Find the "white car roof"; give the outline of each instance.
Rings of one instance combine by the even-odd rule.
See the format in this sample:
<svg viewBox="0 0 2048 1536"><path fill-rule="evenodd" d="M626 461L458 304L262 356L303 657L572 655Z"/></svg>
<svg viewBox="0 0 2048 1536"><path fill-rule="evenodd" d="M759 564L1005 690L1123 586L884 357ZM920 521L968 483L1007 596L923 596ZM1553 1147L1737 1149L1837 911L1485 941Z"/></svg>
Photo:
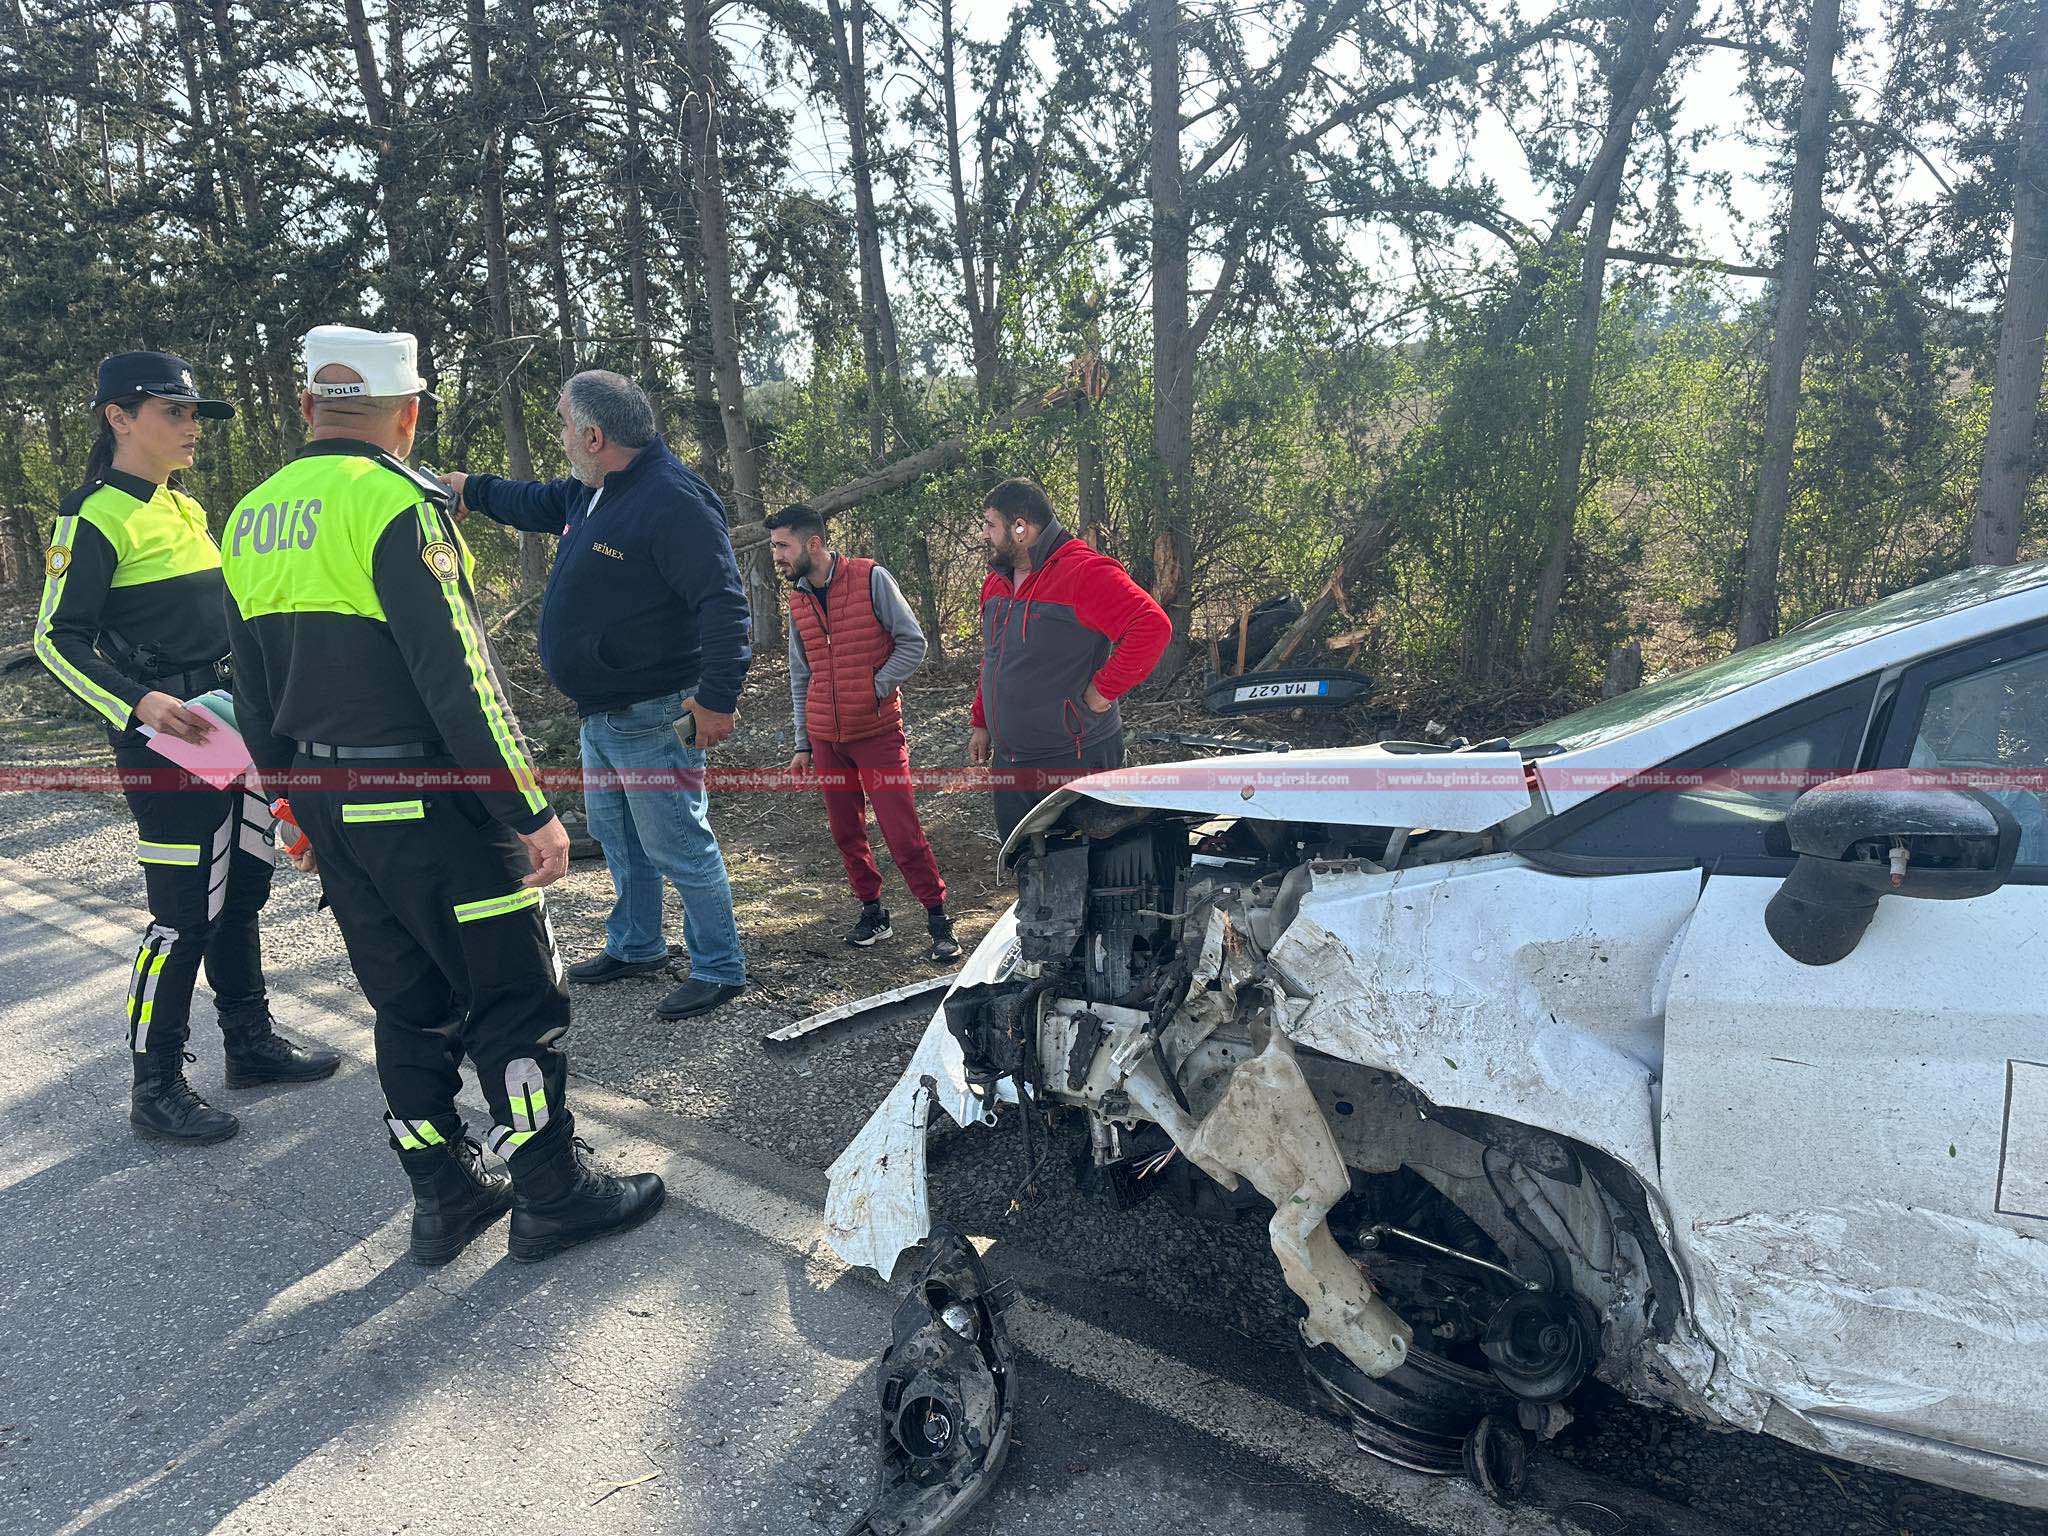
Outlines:
<svg viewBox="0 0 2048 1536"><path fill-rule="evenodd" d="M1570 809L1615 783L1782 708L1854 680L2048 617L2048 560L2009 567L1975 567L1892 595L1862 608L1832 614L1730 657L1656 681L1516 738L1520 750L1556 741L1567 750L1539 758L1532 764L1538 791L1551 815Z"/></svg>

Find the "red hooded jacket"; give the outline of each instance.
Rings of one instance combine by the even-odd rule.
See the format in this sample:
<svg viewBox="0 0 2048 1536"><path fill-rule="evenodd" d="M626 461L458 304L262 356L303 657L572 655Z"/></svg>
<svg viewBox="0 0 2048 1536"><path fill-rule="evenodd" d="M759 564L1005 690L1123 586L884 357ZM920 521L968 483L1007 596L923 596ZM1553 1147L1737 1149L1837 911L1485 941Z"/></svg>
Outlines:
<svg viewBox="0 0 2048 1536"><path fill-rule="evenodd" d="M1171 637L1171 625L1163 611L1113 557L1099 553L1052 523L1032 543L1032 570L1017 584L1008 571L990 572L981 591L983 658L970 723L989 729L996 754L1011 762L1078 757L1084 749L1122 731L1116 700L1149 676ZM1088 709L1083 697L1091 681L1112 706L1100 715Z"/></svg>

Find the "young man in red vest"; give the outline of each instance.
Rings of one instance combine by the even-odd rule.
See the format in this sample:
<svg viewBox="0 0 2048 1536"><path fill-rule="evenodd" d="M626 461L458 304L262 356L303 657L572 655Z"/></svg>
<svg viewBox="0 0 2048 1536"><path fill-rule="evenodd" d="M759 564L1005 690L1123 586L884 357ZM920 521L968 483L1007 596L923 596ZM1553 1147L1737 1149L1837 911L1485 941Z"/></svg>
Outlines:
<svg viewBox="0 0 2048 1536"><path fill-rule="evenodd" d="M952 961L963 953L944 907L946 890L913 800L899 689L924 659L927 642L890 573L872 560L832 553L822 515L799 503L767 519L775 568L791 586L788 638L795 745L790 771L818 774L832 833L862 913L845 942L861 948L892 936L889 914L881 903L881 878L866 831L866 807L870 803L899 873L927 911L932 962Z"/></svg>

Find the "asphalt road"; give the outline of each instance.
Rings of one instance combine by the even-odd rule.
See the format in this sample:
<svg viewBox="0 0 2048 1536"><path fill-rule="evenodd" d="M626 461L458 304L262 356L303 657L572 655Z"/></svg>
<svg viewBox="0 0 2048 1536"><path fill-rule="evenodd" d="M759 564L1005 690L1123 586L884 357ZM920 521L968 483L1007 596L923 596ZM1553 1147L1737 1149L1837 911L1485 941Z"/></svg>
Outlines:
<svg viewBox="0 0 2048 1536"><path fill-rule="evenodd" d="M241 1135L214 1148L171 1148L132 1137L125 1123L127 1056L105 1019L133 944L127 915L0 860L0 1232L0 1306L10 1347L0 1359L0 1497L11 1533L350 1532L504 1528L526 1531L807 1532L843 1530L871 1490L871 1371L895 1298L828 1254L818 1232L819 1178L588 1081L572 1087L580 1125L612 1165L660 1169L672 1197L648 1228L535 1267L511 1263L494 1231L445 1271L421 1271L403 1259L409 1196L381 1134L361 1000L318 980L288 981L277 1007L285 1028L345 1051L343 1072L320 1086L227 1095L209 1030L198 1031L197 1085L242 1116ZM962 1532L1442 1533L1505 1536L1571 1531L1709 1536L1716 1529L1676 1508L1626 1505L1564 1468L1540 1469L1529 1505L1501 1511L1462 1482L1414 1478L1362 1457L1291 1395L1266 1395L1229 1334L1173 1338L1157 1317L1092 1290L1067 1294L1027 1263L1010 1325L1020 1348L1018 1444L1004 1478Z"/></svg>

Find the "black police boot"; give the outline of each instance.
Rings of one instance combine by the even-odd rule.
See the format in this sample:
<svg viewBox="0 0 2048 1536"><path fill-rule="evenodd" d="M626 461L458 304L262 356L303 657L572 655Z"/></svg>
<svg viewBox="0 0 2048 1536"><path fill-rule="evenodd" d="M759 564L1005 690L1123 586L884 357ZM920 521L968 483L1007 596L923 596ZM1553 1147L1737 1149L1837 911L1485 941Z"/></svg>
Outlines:
<svg viewBox="0 0 2048 1536"><path fill-rule="evenodd" d="M298 1083L323 1079L335 1073L342 1058L331 1050L303 1047L276 1033L266 1006L251 1013L222 1019L226 1065L226 1085L231 1089L244 1089L275 1083Z"/></svg>
<svg viewBox="0 0 2048 1536"><path fill-rule="evenodd" d="M512 1172L514 1191L508 1248L512 1260L535 1262L597 1237L633 1228L655 1214L666 1196L661 1177L650 1172L620 1177L598 1172L583 1161L584 1144L567 1133L538 1155L525 1148Z"/></svg>
<svg viewBox="0 0 2048 1536"><path fill-rule="evenodd" d="M462 1138L456 1143L398 1153L413 1189L416 1204L411 1224L409 1259L420 1266L441 1266L453 1260L476 1234L502 1216L513 1204L512 1180L505 1173L486 1171L481 1148L474 1139Z"/></svg>
<svg viewBox="0 0 2048 1536"><path fill-rule="evenodd" d="M195 1059L189 1054L172 1051L135 1055L130 1123L138 1133L151 1138L199 1144L215 1143L233 1137L240 1127L235 1115L209 1106L185 1080L184 1064Z"/></svg>

